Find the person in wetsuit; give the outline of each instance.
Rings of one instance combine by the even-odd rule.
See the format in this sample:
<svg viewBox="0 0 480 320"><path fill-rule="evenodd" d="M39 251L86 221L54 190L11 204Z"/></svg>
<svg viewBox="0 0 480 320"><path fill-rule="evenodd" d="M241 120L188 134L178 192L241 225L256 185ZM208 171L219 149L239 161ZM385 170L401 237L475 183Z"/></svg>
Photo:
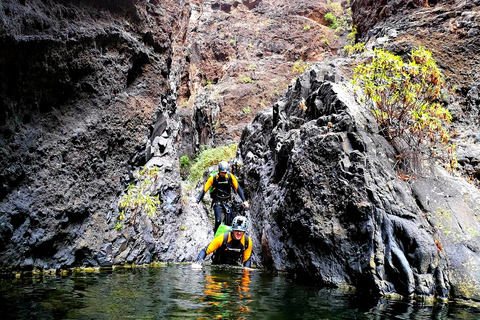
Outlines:
<svg viewBox="0 0 480 320"><path fill-rule="evenodd" d="M245 198L243 191L234 175L228 172L229 166L227 162L223 161L218 164L218 174L209 177L197 199L196 203L199 203L210 188L212 188L211 196L213 201L212 205L215 217L214 233L216 232L221 223L221 218L222 206L225 210L225 219L224 223L230 227L232 220L232 204L231 200L232 196L231 191L233 187L243 201L243 207L247 209L249 205Z"/></svg>
<svg viewBox="0 0 480 320"><path fill-rule="evenodd" d="M251 238L245 234L248 226L248 221L246 217L242 216L238 216L233 219L232 226L232 231L228 231L218 236L207 246L200 252L195 263L192 264L192 268L201 268L203 261L209 254L214 253L212 260L213 264L243 265L245 267L250 268L251 264L252 244Z"/></svg>

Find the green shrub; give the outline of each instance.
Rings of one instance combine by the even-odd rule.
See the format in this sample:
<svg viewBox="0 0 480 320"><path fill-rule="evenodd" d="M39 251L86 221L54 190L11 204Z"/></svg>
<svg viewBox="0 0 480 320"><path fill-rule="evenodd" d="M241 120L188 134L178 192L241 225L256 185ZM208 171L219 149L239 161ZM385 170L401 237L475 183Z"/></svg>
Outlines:
<svg viewBox="0 0 480 320"><path fill-rule="evenodd" d="M344 46L343 51L347 56L350 56L354 54L355 53L361 53L365 51L365 43L357 43L354 45L350 45L348 44Z"/></svg>
<svg viewBox="0 0 480 320"><path fill-rule="evenodd" d="M338 26L338 24L336 16L330 12L327 12L324 17L327 22L329 23L329 27L332 29L336 29Z"/></svg>
<svg viewBox="0 0 480 320"><path fill-rule="evenodd" d="M243 77L242 80L244 83L253 83L253 80L249 77Z"/></svg>
<svg viewBox="0 0 480 320"><path fill-rule="evenodd" d="M190 157L189 159L188 155L185 155L180 158L180 170L188 170L188 169L190 166Z"/></svg>
<svg viewBox="0 0 480 320"><path fill-rule="evenodd" d="M118 222L114 229L121 229L127 217L128 217L128 221L125 223L133 223L137 214L142 210L149 216L156 214L158 206L162 205L158 195L153 197L149 190L153 183L158 177L158 168L155 166L150 168L145 167L140 170L138 178L140 180L139 185L129 185L120 199L118 205L120 210L118 218Z"/></svg>
<svg viewBox="0 0 480 320"><path fill-rule="evenodd" d="M328 46L330 45L330 43L328 39L323 35L322 36L322 40L320 40Z"/></svg>
<svg viewBox="0 0 480 320"><path fill-rule="evenodd" d="M356 26L352 26L351 31L347 36L347 43L353 45L355 43L357 32Z"/></svg>
<svg viewBox="0 0 480 320"><path fill-rule="evenodd" d="M302 60L303 59L300 59L295 62L292 68L292 72L295 73L303 73L310 65Z"/></svg>
<svg viewBox="0 0 480 320"><path fill-rule="evenodd" d="M238 144L234 143L229 145L215 148L213 148L206 146L202 146L199 153L195 159L194 163L190 168L190 175L188 179L189 181L194 183L201 179L203 175L205 170L212 166L217 164L221 161L228 161L231 159L235 158Z"/></svg>
<svg viewBox="0 0 480 320"><path fill-rule="evenodd" d="M412 49L409 62L404 62L401 58L387 51L375 49L373 53L374 57L370 63L356 66L352 82L361 88L360 102L365 103L370 109L379 125L382 134L391 142L398 138L408 145L408 149L415 154L419 151L421 146L426 144L432 145L438 142L445 145L449 142L450 135L445 126L451 122L451 115L448 109L443 106L442 95L442 90L445 84L443 76L432 57L432 53L421 47ZM450 145L446 150L450 154L451 170L456 166L454 151L454 146ZM411 160L411 155L405 154L400 154L401 157Z"/></svg>

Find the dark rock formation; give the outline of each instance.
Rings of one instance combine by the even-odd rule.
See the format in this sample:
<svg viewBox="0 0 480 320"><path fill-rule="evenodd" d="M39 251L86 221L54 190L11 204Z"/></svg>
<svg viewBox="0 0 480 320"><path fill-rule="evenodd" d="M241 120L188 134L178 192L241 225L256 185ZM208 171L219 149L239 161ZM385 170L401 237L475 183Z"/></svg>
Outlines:
<svg viewBox="0 0 480 320"><path fill-rule="evenodd" d="M176 110L175 84L169 84L168 75L176 73L171 64L173 43L182 31L181 24L188 18L189 8L183 2L173 1L98 1L28 1L3 1L0 5L0 113L0 199L0 267L17 269L46 268L66 268L74 266L102 266L129 263L147 263L155 260L182 261L192 233L201 232L202 222L194 229L182 214L178 165L175 145L180 127L174 117ZM146 164L160 167L153 194L159 196L163 208L152 218L140 214L119 230L114 230L118 220L118 200L127 184L135 184L132 173ZM205 239L209 233L204 232L194 237Z"/></svg>
<svg viewBox="0 0 480 320"><path fill-rule="evenodd" d="M385 139L377 134L378 128L368 111L354 102L345 82L334 81L341 78L340 68L341 60L336 61L337 66L316 65L297 80L273 108L259 113L253 123L245 128L239 148L243 166L241 170L247 193L251 196L253 205L251 212L253 238L260 244L262 250L256 251L256 260L274 269L290 271L298 277L335 286L351 285L360 289L373 289L375 293L464 298L479 300L480 296L480 237L480 227L478 211L480 207L480 191L462 179L453 177L434 164L409 182L401 180L394 169L395 152Z"/></svg>

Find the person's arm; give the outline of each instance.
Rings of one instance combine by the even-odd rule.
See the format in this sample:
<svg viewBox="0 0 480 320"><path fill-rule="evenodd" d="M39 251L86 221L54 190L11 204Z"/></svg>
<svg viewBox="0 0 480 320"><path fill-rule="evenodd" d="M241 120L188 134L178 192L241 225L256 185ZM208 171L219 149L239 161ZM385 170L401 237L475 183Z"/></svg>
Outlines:
<svg viewBox="0 0 480 320"><path fill-rule="evenodd" d="M197 203L199 203L202 199L206 193L210 188L213 184L213 176L211 176L207 181L204 186L204 187L201 192L197 198L196 204Z"/></svg>
<svg viewBox="0 0 480 320"><path fill-rule="evenodd" d="M251 266L251 261L252 245L252 241L250 237L248 237L248 246L246 250L244 251L243 256L243 266L247 268L250 268Z"/></svg>
<svg viewBox="0 0 480 320"><path fill-rule="evenodd" d="M197 257L196 263L201 264L203 264L202 263L206 256L210 254L216 250L223 244L223 240L224 234L220 234L222 235L217 236L208 246L203 249L202 249Z"/></svg>
<svg viewBox="0 0 480 320"><path fill-rule="evenodd" d="M242 200L245 206L246 202L248 204L245 197L242 189L238 183L237 179L236 178L232 173L231 176L232 184L238 194Z"/></svg>

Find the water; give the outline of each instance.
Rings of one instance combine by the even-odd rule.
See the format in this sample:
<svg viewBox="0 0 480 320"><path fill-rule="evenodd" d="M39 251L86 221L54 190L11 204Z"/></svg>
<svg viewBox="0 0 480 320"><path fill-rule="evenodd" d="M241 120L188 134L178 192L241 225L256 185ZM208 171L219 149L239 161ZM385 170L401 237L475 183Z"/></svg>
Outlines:
<svg viewBox="0 0 480 320"><path fill-rule="evenodd" d="M246 271L240 268L206 267L202 270L193 270L187 265L170 265L162 267L152 268L126 269L93 273L77 273L66 276L49 276L15 279L0 279L0 319L222 319L307 319L326 320L349 319L460 319L465 320L480 319L480 309L452 304L425 305L420 302L383 300L335 289L322 289L295 282L283 275L275 275L260 271Z"/></svg>

